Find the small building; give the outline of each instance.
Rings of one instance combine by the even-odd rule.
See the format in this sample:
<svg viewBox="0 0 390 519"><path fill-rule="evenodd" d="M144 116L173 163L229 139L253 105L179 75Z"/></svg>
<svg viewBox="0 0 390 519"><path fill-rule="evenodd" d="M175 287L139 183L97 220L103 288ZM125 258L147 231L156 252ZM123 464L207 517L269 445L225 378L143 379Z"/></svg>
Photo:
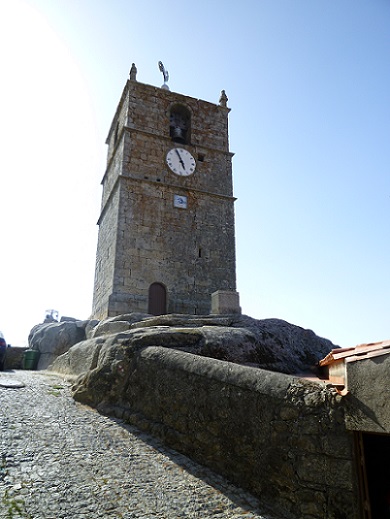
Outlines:
<svg viewBox="0 0 390 519"><path fill-rule="evenodd" d="M336 387L339 392L345 399L345 428L354 433L356 464L358 473L362 516L366 519L381 519L390 516L390 340L380 342L364 344L351 348L333 349L319 364L322 369L327 380Z"/></svg>

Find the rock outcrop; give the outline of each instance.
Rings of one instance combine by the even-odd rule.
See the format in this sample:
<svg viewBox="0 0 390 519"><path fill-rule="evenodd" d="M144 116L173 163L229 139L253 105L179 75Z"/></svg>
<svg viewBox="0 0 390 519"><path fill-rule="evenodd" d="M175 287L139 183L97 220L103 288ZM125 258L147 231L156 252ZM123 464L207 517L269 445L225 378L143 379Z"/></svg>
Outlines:
<svg viewBox="0 0 390 519"><path fill-rule="evenodd" d="M310 331L277 319L257 320L241 315L212 316L166 315L157 317L129 314L85 326L86 339L74 345L52 363L50 369L74 377L73 396L77 401L95 407L101 412L120 418L159 439L165 444L208 467L256 495L279 516L301 518L355 517L356 499L353 489L356 481L352 435L346 432L344 420L346 400L339 396L333 387L300 376L300 372L309 370L335 347L330 341L320 338ZM333 473L339 474L336 482Z"/></svg>
<svg viewBox="0 0 390 519"><path fill-rule="evenodd" d="M40 352L40 356L38 365L38 369L45 369L59 356L65 353L74 345L86 339L87 330L91 327L91 321L72 321L44 323L36 325L30 332L28 339L29 348Z"/></svg>
<svg viewBox="0 0 390 519"><path fill-rule="evenodd" d="M52 362L50 369L67 375L79 377L74 397L92 405L98 405L109 397L111 401L120 396L123 386L130 375L127 371L134 369L133 362L135 353L150 346L171 349L252 367L256 367L287 374L295 374L309 370L335 346L329 340L318 337L313 332L277 319L258 320L242 315L217 316L167 315L154 317L141 314L129 314L112 318L98 323L64 323L42 327L33 336L34 341L40 351L45 352L45 344L59 342L58 347L51 351L51 359L65 349L65 341L67 351ZM85 331L85 339L77 342L75 337L64 341L65 332L60 328L62 324L66 324L67 333L71 326L74 334L79 330ZM68 347L73 340L73 347Z"/></svg>

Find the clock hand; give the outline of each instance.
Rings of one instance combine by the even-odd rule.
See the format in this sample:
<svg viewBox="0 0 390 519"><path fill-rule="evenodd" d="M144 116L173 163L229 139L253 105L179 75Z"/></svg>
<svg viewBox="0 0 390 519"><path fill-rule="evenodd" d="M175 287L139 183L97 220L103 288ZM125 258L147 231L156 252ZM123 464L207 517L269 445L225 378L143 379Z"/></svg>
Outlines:
<svg viewBox="0 0 390 519"><path fill-rule="evenodd" d="M180 154L176 148L175 151L179 158L179 160L184 170L185 170L185 165Z"/></svg>

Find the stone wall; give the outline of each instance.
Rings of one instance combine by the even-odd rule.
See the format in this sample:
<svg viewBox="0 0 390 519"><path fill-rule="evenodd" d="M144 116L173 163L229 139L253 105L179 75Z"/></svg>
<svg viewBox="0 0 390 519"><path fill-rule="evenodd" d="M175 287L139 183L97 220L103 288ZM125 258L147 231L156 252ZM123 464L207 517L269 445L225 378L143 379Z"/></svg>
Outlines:
<svg viewBox="0 0 390 519"><path fill-rule="evenodd" d="M7 348L5 364L5 369L7 370L18 369L22 369L23 365L24 353L29 348L23 347L11 347Z"/></svg>
<svg viewBox="0 0 390 519"><path fill-rule="evenodd" d="M387 354L361 360L350 361L346 363L347 385L349 391L348 400L348 406L345 413L345 420L347 428L353 430L368 433L373 433L390 434L390 391L389 384L390 362L390 355Z"/></svg>
<svg viewBox="0 0 390 519"><path fill-rule="evenodd" d="M358 517L357 481L353 452L353 433L346 430L344 422L344 401L332 388L296 377L253 368L160 347L123 349L123 358L111 359L108 365L119 374L113 383L112 371L100 371L95 380L95 390L106 396L100 410L119 416L158 437L166 444L210 467L261 498L262 502L280 516L301 519L354 519ZM75 399L88 402L82 387L75 385ZM119 379L121 371L128 374L124 380ZM93 399L93 389L88 398ZM93 377L92 370L86 377Z"/></svg>

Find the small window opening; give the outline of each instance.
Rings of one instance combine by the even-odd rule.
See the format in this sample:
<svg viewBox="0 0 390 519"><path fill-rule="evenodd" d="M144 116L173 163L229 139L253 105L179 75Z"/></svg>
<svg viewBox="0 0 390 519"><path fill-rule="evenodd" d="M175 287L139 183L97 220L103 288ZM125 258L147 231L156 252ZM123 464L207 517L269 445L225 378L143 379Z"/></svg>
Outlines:
<svg viewBox="0 0 390 519"><path fill-rule="evenodd" d="M114 143L115 145L118 139L119 127L119 121L116 125L114 136Z"/></svg>
<svg viewBox="0 0 390 519"><path fill-rule="evenodd" d="M205 156L204 154L198 154L198 162L204 162Z"/></svg>
<svg viewBox="0 0 390 519"><path fill-rule="evenodd" d="M203 249L199 248L198 253L198 257L201 258L202 256L202 250Z"/></svg>

